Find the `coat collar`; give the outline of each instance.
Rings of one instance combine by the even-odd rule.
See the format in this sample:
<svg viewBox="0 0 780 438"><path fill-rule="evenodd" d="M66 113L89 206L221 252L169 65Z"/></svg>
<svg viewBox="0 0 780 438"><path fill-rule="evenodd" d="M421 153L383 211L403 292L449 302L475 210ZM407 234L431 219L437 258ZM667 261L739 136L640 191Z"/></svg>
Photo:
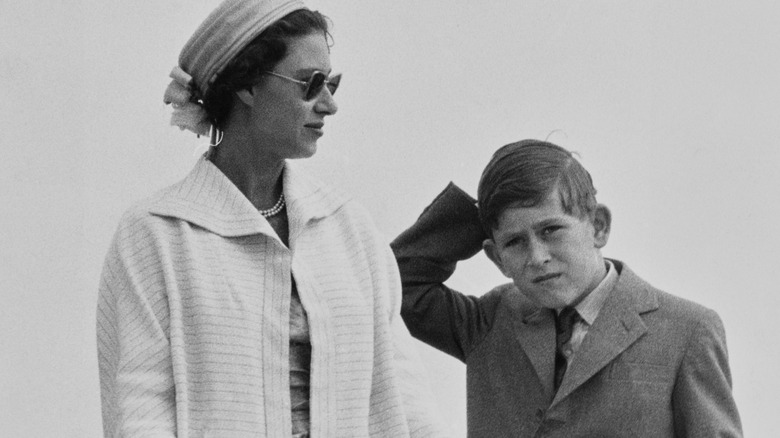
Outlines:
<svg viewBox="0 0 780 438"><path fill-rule="evenodd" d="M181 181L163 190L153 197L147 210L152 214L180 219L206 229L222 237L234 237L251 235L260 233L275 236L275 232L267 221L235 185L208 159L202 156L191 172ZM307 222L329 216L347 202L348 198L339 192L330 190L306 174L304 170L287 161L284 168L283 185L291 232L291 236Z"/></svg>
<svg viewBox="0 0 780 438"><path fill-rule="evenodd" d="M641 279L620 261L612 260L619 273L618 281L606 300L598 316L576 354L553 401L553 406L560 401L604 367L646 333L647 329L641 315L658 309L657 297L653 292L652 287Z"/></svg>

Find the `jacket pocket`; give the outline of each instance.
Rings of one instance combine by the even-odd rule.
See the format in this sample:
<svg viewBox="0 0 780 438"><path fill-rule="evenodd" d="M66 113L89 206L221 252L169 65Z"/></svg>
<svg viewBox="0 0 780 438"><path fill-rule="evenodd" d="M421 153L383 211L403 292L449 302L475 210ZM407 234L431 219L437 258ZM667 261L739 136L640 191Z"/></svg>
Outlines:
<svg viewBox="0 0 780 438"><path fill-rule="evenodd" d="M637 382L663 384L669 381L673 374L672 367L662 365L632 362L616 361L611 364L609 369L608 378L612 380Z"/></svg>

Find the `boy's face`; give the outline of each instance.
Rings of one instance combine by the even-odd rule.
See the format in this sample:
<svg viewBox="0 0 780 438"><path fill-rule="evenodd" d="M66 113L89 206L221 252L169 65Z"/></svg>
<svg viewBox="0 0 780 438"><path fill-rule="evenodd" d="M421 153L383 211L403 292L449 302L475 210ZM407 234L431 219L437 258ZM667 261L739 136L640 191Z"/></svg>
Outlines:
<svg viewBox="0 0 780 438"><path fill-rule="evenodd" d="M542 204L534 207L514 207L506 209L499 217L498 226L493 232L493 238L485 241L483 247L489 257L507 277L512 278L519 291L540 306L550 308L560 308L576 304L600 283L606 272L600 249L607 243L611 218L609 210L604 205L598 205L593 220L568 215L562 208L559 192L555 189Z"/></svg>

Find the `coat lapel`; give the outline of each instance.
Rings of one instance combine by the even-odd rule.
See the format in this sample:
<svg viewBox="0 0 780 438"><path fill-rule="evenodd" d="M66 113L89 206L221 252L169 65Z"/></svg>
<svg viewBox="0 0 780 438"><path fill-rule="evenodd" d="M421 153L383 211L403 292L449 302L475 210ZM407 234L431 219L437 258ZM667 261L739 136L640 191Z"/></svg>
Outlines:
<svg viewBox="0 0 780 438"><path fill-rule="evenodd" d="M523 316L519 319L515 319L515 332L523 350L532 364L539 380L550 400L552 398L553 390L553 380L555 349L555 324L553 310L549 309L534 307L523 298L518 290L515 296L519 299L514 304L520 312L515 313Z"/></svg>
<svg viewBox="0 0 780 438"><path fill-rule="evenodd" d="M621 266L622 270L617 284L611 292L594 323L589 330L566 373L552 404L555 405L602 369L646 333L647 327L642 319L641 314L658 308L657 300L650 292L646 284L625 266ZM619 261L615 266L620 266Z"/></svg>

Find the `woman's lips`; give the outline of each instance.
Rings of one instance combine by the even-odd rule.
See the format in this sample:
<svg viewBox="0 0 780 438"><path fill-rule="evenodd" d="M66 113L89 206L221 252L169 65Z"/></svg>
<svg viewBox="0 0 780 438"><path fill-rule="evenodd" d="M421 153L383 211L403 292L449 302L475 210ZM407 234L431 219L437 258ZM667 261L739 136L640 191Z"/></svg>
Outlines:
<svg viewBox="0 0 780 438"><path fill-rule="evenodd" d="M313 130L318 134L321 135L325 132L323 130L324 124L322 123L313 123L304 125L306 127Z"/></svg>

